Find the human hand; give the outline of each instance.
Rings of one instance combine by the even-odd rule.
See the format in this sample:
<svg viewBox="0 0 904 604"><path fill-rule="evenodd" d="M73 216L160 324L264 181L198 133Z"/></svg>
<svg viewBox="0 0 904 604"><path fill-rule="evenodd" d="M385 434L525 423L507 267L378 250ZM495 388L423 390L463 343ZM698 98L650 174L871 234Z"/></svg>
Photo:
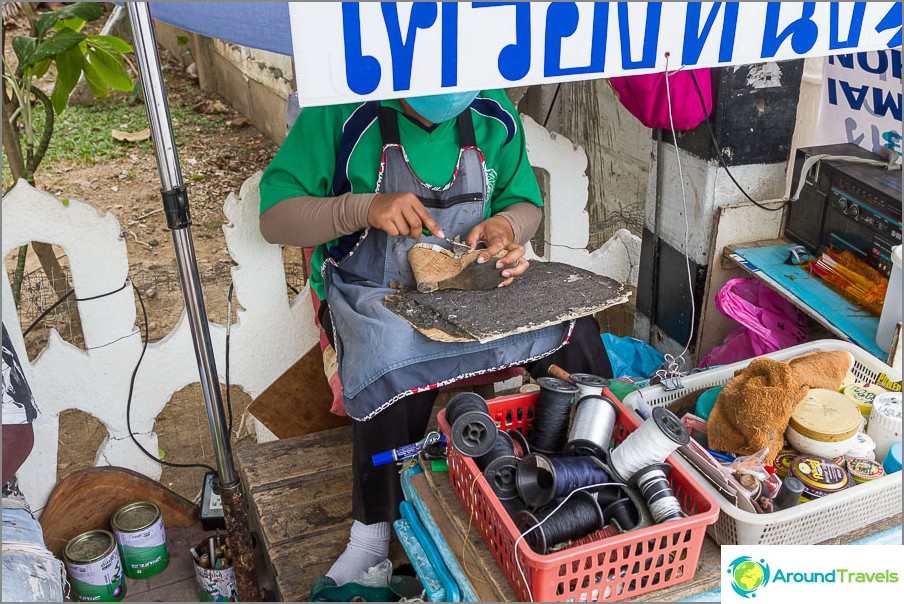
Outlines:
<svg viewBox="0 0 904 604"><path fill-rule="evenodd" d="M524 273L529 266L529 262L523 258L526 249L521 245L513 241L514 233L510 223L504 217L494 216L480 223L471 230L464 240L472 249L476 249L478 242L483 241L487 243L487 248L483 250L477 260L478 263L485 263L502 251L507 251L504 256L496 260L496 269L502 269L501 275L506 278L498 287L503 287L511 284L515 278Z"/></svg>
<svg viewBox="0 0 904 604"><path fill-rule="evenodd" d="M418 198L410 192L390 193L377 194L371 202L367 215L367 222L370 227L381 229L391 236L401 236L417 239L421 236L424 227L439 238L445 238L444 233Z"/></svg>

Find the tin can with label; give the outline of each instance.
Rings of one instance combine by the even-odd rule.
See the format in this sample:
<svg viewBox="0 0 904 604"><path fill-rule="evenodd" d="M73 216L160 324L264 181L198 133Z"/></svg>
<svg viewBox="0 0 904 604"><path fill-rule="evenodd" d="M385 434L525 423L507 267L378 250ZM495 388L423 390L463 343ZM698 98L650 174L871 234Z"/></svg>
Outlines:
<svg viewBox="0 0 904 604"><path fill-rule="evenodd" d="M847 461L847 468L850 475L854 482L859 484L883 477L885 474L883 467L879 462L866 458L852 458Z"/></svg>
<svg viewBox="0 0 904 604"><path fill-rule="evenodd" d="M804 495L810 499L819 498L845 489L850 486L851 480L848 474L842 467L830 460L816 456L802 455L793 459L790 468L790 475L801 481L804 485Z"/></svg>
<svg viewBox="0 0 904 604"><path fill-rule="evenodd" d="M68 542L64 550L64 561L71 585L78 601L119 602L126 596L126 590L121 561L114 536L109 531L95 530L78 535Z"/></svg>
<svg viewBox="0 0 904 604"><path fill-rule="evenodd" d="M129 578L140 579L152 577L163 571L170 562L162 516L158 505L149 501L126 504L112 516L111 523L116 540L118 544L125 573Z"/></svg>

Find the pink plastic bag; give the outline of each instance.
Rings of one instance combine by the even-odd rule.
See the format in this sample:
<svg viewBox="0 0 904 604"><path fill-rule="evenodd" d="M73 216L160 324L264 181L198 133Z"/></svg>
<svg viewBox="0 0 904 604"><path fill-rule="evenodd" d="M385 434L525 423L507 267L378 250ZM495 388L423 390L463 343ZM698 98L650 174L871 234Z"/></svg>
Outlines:
<svg viewBox="0 0 904 604"><path fill-rule="evenodd" d="M715 298L717 308L726 316L739 322L741 326L729 333L723 343L713 348L701 361L700 367L706 367L727 364L751 358L806 342L809 334L806 316L792 304L756 279L747 278L729 280Z"/></svg>
<svg viewBox="0 0 904 604"><path fill-rule="evenodd" d="M667 95L665 74L663 72L629 76L613 77L608 79L620 102L644 125L651 128L670 129L668 101L670 95L672 103L672 116L676 130L688 130L700 125L713 110L712 87L710 68L692 70L686 69L669 73L669 90Z"/></svg>

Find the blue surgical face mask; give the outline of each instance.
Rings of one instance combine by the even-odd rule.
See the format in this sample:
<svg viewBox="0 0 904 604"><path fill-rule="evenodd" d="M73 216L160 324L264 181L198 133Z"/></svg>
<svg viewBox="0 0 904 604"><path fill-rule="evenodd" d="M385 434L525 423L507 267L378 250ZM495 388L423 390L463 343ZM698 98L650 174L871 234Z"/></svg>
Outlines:
<svg viewBox="0 0 904 604"><path fill-rule="evenodd" d="M478 95L478 91L468 92L451 93L407 98L405 99L412 108L420 115L434 124L442 123L459 115L469 106Z"/></svg>

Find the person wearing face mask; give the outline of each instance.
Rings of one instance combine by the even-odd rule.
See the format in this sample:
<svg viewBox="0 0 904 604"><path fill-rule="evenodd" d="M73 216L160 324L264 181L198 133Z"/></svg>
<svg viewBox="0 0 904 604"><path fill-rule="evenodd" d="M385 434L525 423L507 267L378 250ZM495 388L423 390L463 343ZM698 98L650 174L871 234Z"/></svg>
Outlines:
<svg viewBox="0 0 904 604"><path fill-rule="evenodd" d="M523 128L515 109L502 89L308 108L303 109L261 180L260 232L268 242L303 247L316 246L309 283L321 300L319 322L337 351L344 407L353 420L353 514L355 519L348 547L326 575L339 586L356 580L363 572L387 558L391 522L398 518L402 496L398 472L392 464L374 467L370 456L423 439L439 387L467 376L516 365L525 367L534 377L544 376L552 362L571 371L611 377L611 367L593 316L486 343L439 342L428 339L382 305L383 298L401 286L414 286L406 252L419 241L444 245L442 239L459 237L474 250L480 242L487 245L477 262L485 262L504 249L505 255L495 263L506 286L528 269L524 246L542 221L542 196L526 153Z"/></svg>

